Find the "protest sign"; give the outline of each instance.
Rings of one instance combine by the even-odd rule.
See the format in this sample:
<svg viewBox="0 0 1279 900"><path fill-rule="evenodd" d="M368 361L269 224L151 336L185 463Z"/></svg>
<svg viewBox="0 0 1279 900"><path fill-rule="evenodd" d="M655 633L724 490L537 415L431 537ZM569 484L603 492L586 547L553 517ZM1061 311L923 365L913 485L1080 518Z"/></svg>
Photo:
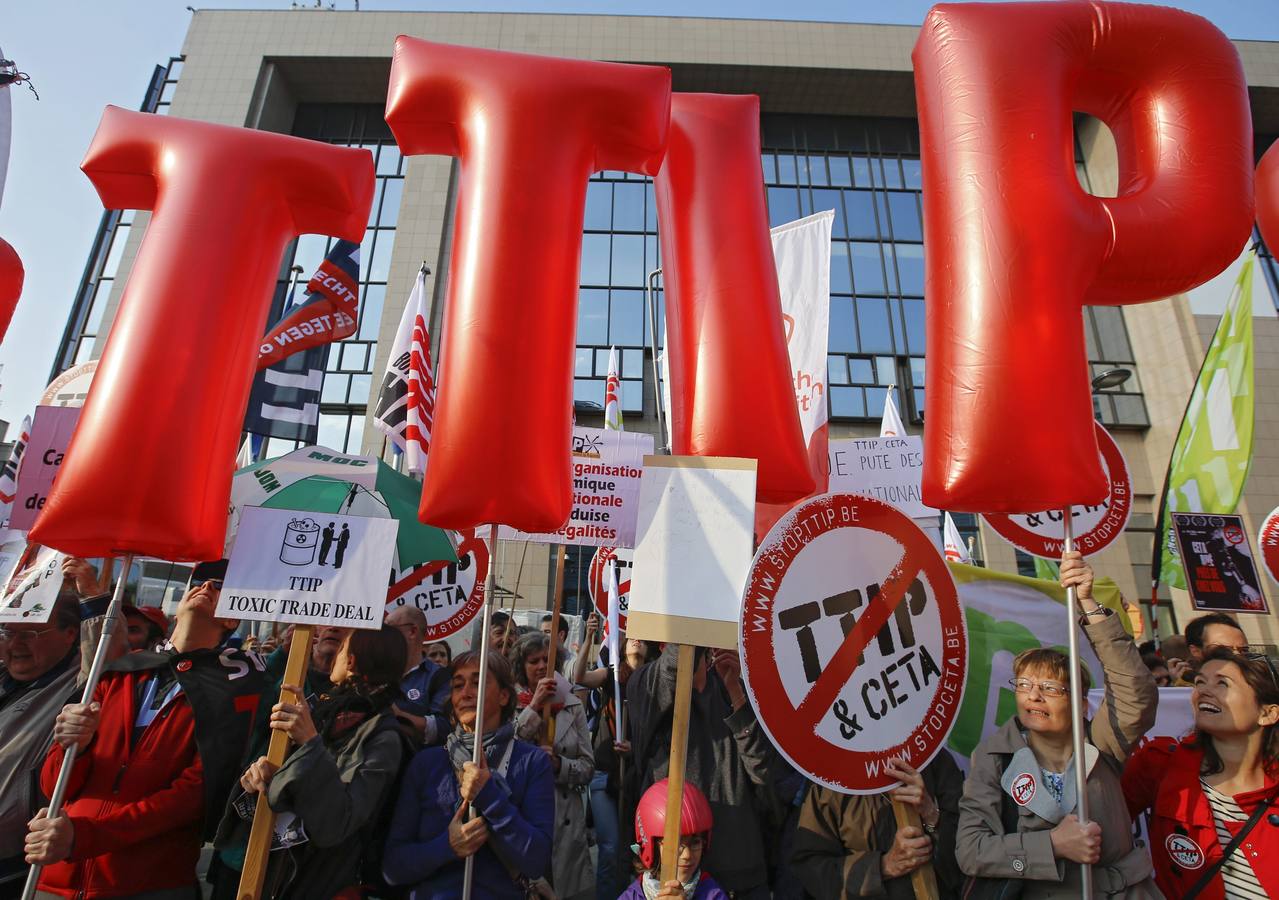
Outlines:
<svg viewBox="0 0 1279 900"><path fill-rule="evenodd" d="M588 546L634 547L638 498L644 457L654 451L654 438L649 434L598 429L576 426L573 435L572 479L573 503L569 517L560 530L544 533L528 533L506 526L499 527L500 539Z"/></svg>
<svg viewBox="0 0 1279 900"><path fill-rule="evenodd" d="M43 506L63 459L80 415L80 408L71 406L39 406L36 411L23 464L19 472L9 527L21 530L29 530Z"/></svg>
<svg viewBox="0 0 1279 900"><path fill-rule="evenodd" d="M940 552L907 514L886 502L860 495L833 493L813 498L796 507L774 526L756 552L743 597L739 622L743 677L760 722L781 754L809 777L842 793L867 794L886 791L899 783L883 770L897 757L920 769L944 747L963 700L969 646L957 590Z"/></svg>
<svg viewBox="0 0 1279 900"><path fill-rule="evenodd" d="M473 528L458 532L457 562L437 561L422 564L412 569L398 573L387 594L386 613L402 605L414 605L426 615L427 623L424 640L437 641L455 633L467 625L483 607L485 582L491 557L490 548Z"/></svg>
<svg viewBox="0 0 1279 900"><path fill-rule="evenodd" d="M1259 531L1258 540L1258 546L1263 564L1272 579L1279 581L1279 507L1270 513L1263 522Z"/></svg>
<svg viewBox="0 0 1279 900"><path fill-rule="evenodd" d="M27 549L26 533L6 528L0 528L0 586L6 585L13 574Z"/></svg>
<svg viewBox="0 0 1279 900"><path fill-rule="evenodd" d="M98 360L91 360L72 367L59 375L47 385L40 401L40 406L80 407L84 404L98 364Z"/></svg>
<svg viewBox="0 0 1279 900"><path fill-rule="evenodd" d="M0 623L19 622L40 624L48 622L63 582L62 563L67 556L51 548L42 548L29 565L15 572L5 585L0 598Z"/></svg>
<svg viewBox="0 0 1279 900"><path fill-rule="evenodd" d="M1269 610L1260 582L1259 572L1240 516L1175 512L1171 515L1193 607L1197 610L1268 614Z"/></svg>
<svg viewBox="0 0 1279 900"><path fill-rule="evenodd" d="M1022 651L1046 646L1066 652L1068 637L1064 590L1056 583L959 563L948 563L964 609L969 647L969 666L963 702L947 745L964 765L980 740L1016 712L1015 696L1011 685L1013 658ZM1111 580L1099 577L1093 584L1093 597L1099 604L1116 612L1128 626L1119 590ZM1080 658L1094 685L1101 684L1102 670L1089 642L1080 641Z"/></svg>
<svg viewBox="0 0 1279 900"><path fill-rule="evenodd" d="M756 483L756 460L734 458L683 456L653 456L645 457L628 610L628 637L705 647L736 648L740 593L750 566Z"/></svg>
<svg viewBox="0 0 1279 900"><path fill-rule="evenodd" d="M384 610L383 589L392 565L398 521L388 518L370 518L257 507L244 508L215 614L220 617L287 623L366 628L380 628Z"/></svg>
<svg viewBox="0 0 1279 900"><path fill-rule="evenodd" d="M590 563L588 575L588 588L591 599L602 621L607 621L609 597L607 562L612 561L616 564L619 595L619 628L626 630L630 588L634 556L633 550L607 547L601 547L596 551Z"/></svg>
<svg viewBox="0 0 1279 900"><path fill-rule="evenodd" d="M833 440L829 442L829 490L833 493L849 493L872 497L893 505L912 518L936 517L940 512L922 502L921 481L923 469L923 438L916 436L892 436Z"/></svg>
<svg viewBox="0 0 1279 900"><path fill-rule="evenodd" d="M1126 526L1132 510L1132 483L1123 455L1113 437L1098 423L1096 433L1102 468L1107 477L1108 496L1099 505L1076 505L1071 508L1075 549L1087 556L1099 553L1120 537ZM1012 545L1034 556L1055 560L1061 559L1064 545L1063 510L1018 514L983 514L993 530Z"/></svg>

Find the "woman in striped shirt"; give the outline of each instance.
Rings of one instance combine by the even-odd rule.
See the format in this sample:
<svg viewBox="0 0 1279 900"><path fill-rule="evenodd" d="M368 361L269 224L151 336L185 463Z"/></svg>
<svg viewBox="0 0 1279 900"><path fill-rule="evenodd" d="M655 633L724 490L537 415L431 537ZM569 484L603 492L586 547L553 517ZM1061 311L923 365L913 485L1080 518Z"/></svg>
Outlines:
<svg viewBox="0 0 1279 900"><path fill-rule="evenodd" d="M1123 778L1125 795L1132 815L1149 812L1149 829L1158 885L1168 897L1186 898L1209 871L1217 870L1196 895L1201 900L1258 900L1279 896L1279 691L1279 675L1267 657L1222 649L1209 651L1196 677L1191 697L1196 729L1180 742L1163 737L1144 744L1129 760ZM1220 865L1224 851L1259 806L1263 806L1259 821Z"/></svg>

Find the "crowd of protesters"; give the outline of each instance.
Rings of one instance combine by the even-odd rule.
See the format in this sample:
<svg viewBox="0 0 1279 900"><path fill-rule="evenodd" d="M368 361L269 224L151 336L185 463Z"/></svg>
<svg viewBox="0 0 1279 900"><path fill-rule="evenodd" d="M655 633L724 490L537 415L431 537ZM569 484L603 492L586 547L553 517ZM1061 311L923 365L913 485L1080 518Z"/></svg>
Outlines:
<svg viewBox="0 0 1279 900"><path fill-rule="evenodd" d="M1117 615L1093 599L1091 568L1074 552L1061 560L1061 582L1078 592L1081 630L1096 654L1105 696L1086 723L1085 786L1075 780L1067 655L1048 647L1025 650L1011 664L1015 715L980 742L964 769L945 751L918 770L899 760L887 770L900 784L888 794L848 795L811 782L787 763L756 721L735 651L696 649L675 879L661 880L677 648L623 638L619 660L593 645L599 617L589 617L585 646L570 657L565 626L546 616L538 629L518 626L506 612L493 614L484 690L478 648L455 654L447 642L427 640L426 618L412 606L393 609L380 629L313 628L305 673L287 684L284 671L295 632L239 645L236 622L215 616L226 561L197 565L171 622L155 608L127 606L91 704L78 702L103 621L110 576L79 559L65 561L63 586L47 623L0 626L0 899L19 896L30 864L42 865L37 897L164 899L237 898L255 812L264 805L276 814L261 896L270 898L459 897L469 876L475 898L700 898L914 898L911 873L930 865L942 897L1075 898L1088 871L1097 898L1259 898L1279 895L1279 740L1279 676L1267 656L1252 653L1235 619L1216 613L1191 621L1180 638L1138 648ZM1163 687L1188 686L1194 727L1180 737L1150 737ZM70 748L76 754L62 811L50 817L47 802ZM281 766L267 759L272 734L286 734L292 748ZM919 824L898 823L903 805Z"/></svg>

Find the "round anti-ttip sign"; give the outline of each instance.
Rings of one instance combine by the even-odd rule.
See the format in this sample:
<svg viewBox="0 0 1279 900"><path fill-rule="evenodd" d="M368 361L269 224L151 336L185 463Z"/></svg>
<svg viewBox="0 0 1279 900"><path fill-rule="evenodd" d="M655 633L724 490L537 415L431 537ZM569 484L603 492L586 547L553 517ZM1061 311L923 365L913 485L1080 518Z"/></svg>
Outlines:
<svg viewBox="0 0 1279 900"><path fill-rule="evenodd" d="M1273 580L1279 581L1279 508L1276 508L1266 517L1261 526L1258 538L1258 545L1264 565Z"/></svg>
<svg viewBox="0 0 1279 900"><path fill-rule="evenodd" d="M388 588L386 612L406 604L417 606L426 615L427 625L423 640L438 641L462 629L479 613L483 606L487 574L490 563L490 551L486 542L472 529L458 531L457 562L436 561L421 565L401 574Z"/></svg>
<svg viewBox="0 0 1279 900"><path fill-rule="evenodd" d="M608 604L607 563L613 559L617 570L619 601L619 627L624 631L626 627L631 574L634 555L634 550L622 548L599 547L593 556L589 567L588 580L589 593L602 622L608 622Z"/></svg>
<svg viewBox="0 0 1279 900"><path fill-rule="evenodd" d="M1124 531L1132 510L1132 485L1126 463L1118 446L1106 430L1097 423L1096 434L1103 469L1106 473L1109 489L1106 499L1098 505L1072 507L1075 548L1086 556L1096 554L1114 542ZM984 518L994 531L1014 546L1034 556L1054 560L1061 559L1064 542L1063 510L1050 510L1042 512L1017 514L984 514Z"/></svg>
<svg viewBox="0 0 1279 900"><path fill-rule="evenodd" d="M967 669L967 636L957 590L941 554L918 526L897 508L865 496L839 493L817 496L794 508L772 528L756 553L744 592L740 632L743 675L759 720L780 753L811 778L842 793L877 794L898 784L884 769L896 757L919 769L942 749L960 708Z"/></svg>

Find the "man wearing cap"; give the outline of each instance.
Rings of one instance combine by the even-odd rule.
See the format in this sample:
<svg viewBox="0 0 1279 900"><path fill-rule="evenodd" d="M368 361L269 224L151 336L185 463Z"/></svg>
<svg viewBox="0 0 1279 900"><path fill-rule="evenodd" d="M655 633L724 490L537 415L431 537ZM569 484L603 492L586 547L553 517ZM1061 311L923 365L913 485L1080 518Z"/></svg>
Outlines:
<svg viewBox="0 0 1279 900"><path fill-rule="evenodd" d="M154 649L164 641L168 631L169 623L162 610L156 607L139 607L126 602L123 607L127 631L127 636L130 652Z"/></svg>
<svg viewBox="0 0 1279 900"><path fill-rule="evenodd" d="M39 793L35 774L49 749L54 718L75 693L79 666L80 612L76 593L65 589L59 594L47 623L9 622L0 627L0 738L0 897L18 896L28 868L23 858L25 826L36 810Z"/></svg>
<svg viewBox="0 0 1279 900"><path fill-rule="evenodd" d="M257 658L220 646L229 623L214 616L226 561L198 565L179 606L170 645L164 650L131 652L113 662L97 687L92 704L70 704L57 715L53 744L41 772L41 789L47 797L53 790L67 747L78 748L62 812L51 819L43 809L29 822L25 848L27 862L44 864L39 886L41 894L90 898L144 895L150 900L187 900L194 895L199 848L218 820L245 748L249 725L259 702L261 673Z"/></svg>

